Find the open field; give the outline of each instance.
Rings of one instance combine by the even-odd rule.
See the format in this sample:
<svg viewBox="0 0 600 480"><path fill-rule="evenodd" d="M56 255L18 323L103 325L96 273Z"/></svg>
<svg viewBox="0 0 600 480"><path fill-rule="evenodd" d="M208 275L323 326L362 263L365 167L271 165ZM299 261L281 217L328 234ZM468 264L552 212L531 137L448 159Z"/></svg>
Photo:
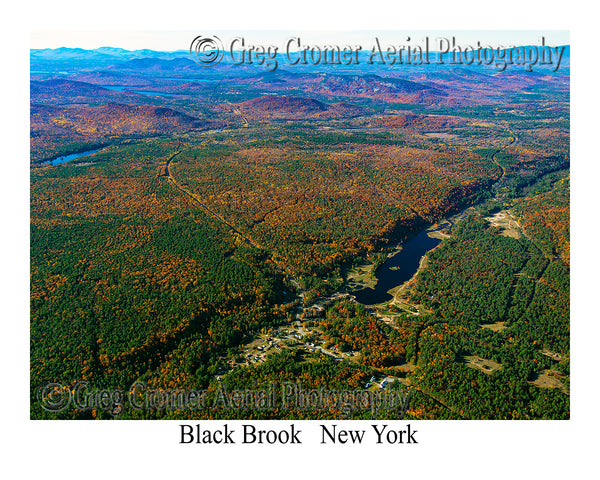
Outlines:
<svg viewBox="0 0 600 480"><path fill-rule="evenodd" d="M466 363L469 367L477 369L487 374L491 374L493 372L502 368L501 364L488 359L481 358L475 355L465 356L464 358Z"/></svg>
<svg viewBox="0 0 600 480"><path fill-rule="evenodd" d="M494 214L493 216L486 218L493 226L498 228L501 230L501 234L507 236L517 239L521 238L521 229L511 216L505 211L501 211Z"/></svg>

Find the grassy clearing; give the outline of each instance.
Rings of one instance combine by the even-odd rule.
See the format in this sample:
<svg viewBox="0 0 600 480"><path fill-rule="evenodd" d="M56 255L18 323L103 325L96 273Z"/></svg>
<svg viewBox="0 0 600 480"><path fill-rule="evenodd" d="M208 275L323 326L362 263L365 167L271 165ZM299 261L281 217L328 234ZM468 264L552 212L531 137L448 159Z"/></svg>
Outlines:
<svg viewBox="0 0 600 480"><path fill-rule="evenodd" d="M522 234L520 228L514 219L504 210L498 212L492 216L486 218L492 225L501 229L500 235L511 237L517 239L521 238Z"/></svg>
<svg viewBox="0 0 600 480"><path fill-rule="evenodd" d="M530 383L540 388L558 388L562 390L566 395L568 392L561 380L564 376L558 372L553 370L545 370L541 373L540 373L536 379Z"/></svg>
<svg viewBox="0 0 600 480"><path fill-rule="evenodd" d="M374 268L374 264L370 263L366 263L353 268L348 274L348 285L352 291L361 288L374 288L377 282L377 280L373 273Z"/></svg>
<svg viewBox="0 0 600 480"><path fill-rule="evenodd" d="M493 323L481 325L481 328L486 328L495 332L503 331L507 328L506 323L507 322L501 321Z"/></svg>
<svg viewBox="0 0 600 480"><path fill-rule="evenodd" d="M494 371L498 370L502 368L502 364L477 356L473 355L471 356L465 356L464 359L465 362L469 367L477 369L483 372L483 373L490 374Z"/></svg>
<svg viewBox="0 0 600 480"><path fill-rule="evenodd" d="M543 349L539 351L542 354L557 361L561 361L563 357L562 356L560 353L554 352L547 349Z"/></svg>

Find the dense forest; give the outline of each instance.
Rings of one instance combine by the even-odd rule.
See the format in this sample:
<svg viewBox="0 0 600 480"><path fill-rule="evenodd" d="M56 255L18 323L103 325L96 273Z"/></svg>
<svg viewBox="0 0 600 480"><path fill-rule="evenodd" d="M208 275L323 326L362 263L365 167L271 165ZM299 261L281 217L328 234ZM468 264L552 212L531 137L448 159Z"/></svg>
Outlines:
<svg viewBox="0 0 600 480"><path fill-rule="evenodd" d="M568 76L473 76L451 70L409 79L371 75L271 74L219 75L197 81L187 62L171 71L149 60L132 66L55 75L31 74L31 262L30 377L32 418L369 418L508 419L569 418L569 268L569 129ZM349 281L361 267L372 281L384 260L415 235L434 224L441 243L426 255L414 279L392 292L393 299L377 306L357 303ZM47 408L44 386L57 384L72 397L82 381L95 388L130 392L142 384L147 392L202 391L203 408L135 408L131 405ZM272 392L291 385L310 392L343 392L347 401L305 406L276 395L267 404L232 407L225 392ZM375 408L355 402L385 394L410 396L410 403ZM84 152L81 157L53 166L48 159Z"/></svg>
<svg viewBox="0 0 600 480"><path fill-rule="evenodd" d="M442 401L465 418L569 418L568 386L569 379L569 270L564 262L546 257L536 244L523 237L518 240L502 235L483 218L471 217L453 229L452 238L430 253L427 268L419 274L411 300L428 308L432 315L423 325L412 353L417 366L411 377L419 388ZM542 382L549 376L554 379L552 389Z"/></svg>

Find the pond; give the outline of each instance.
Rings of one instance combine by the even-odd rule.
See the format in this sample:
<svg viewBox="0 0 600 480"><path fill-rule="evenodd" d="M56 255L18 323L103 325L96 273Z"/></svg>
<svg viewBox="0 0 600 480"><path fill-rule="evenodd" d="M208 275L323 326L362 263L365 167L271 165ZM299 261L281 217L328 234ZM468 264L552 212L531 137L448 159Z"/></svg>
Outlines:
<svg viewBox="0 0 600 480"><path fill-rule="evenodd" d="M78 158L87 156L93 154L97 152L102 149L97 149L93 150L85 151L80 153L63 156L58 157L50 161L46 162L52 165L58 165Z"/></svg>
<svg viewBox="0 0 600 480"><path fill-rule="evenodd" d="M422 257L442 241L438 238L433 238L428 235L429 231L424 230L401 246L402 250L386 260L381 267L376 270L374 274L377 280L375 288L368 287L352 292L358 302L367 305L372 305L381 303L392 299L391 295L386 293L391 289L404 283L412 278L417 271Z"/></svg>

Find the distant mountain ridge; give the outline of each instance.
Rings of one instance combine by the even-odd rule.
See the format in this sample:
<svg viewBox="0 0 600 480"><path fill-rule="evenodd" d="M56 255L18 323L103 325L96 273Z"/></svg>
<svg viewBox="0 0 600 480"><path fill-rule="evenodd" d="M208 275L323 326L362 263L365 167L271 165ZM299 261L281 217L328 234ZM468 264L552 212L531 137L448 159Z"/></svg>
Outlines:
<svg viewBox="0 0 600 480"><path fill-rule="evenodd" d="M357 106L341 102L328 104L312 98L295 96L277 95L268 95L244 101L236 105L248 115L260 118L266 117L287 119L314 118L321 118L350 117L364 114L365 109Z"/></svg>
<svg viewBox="0 0 600 480"><path fill-rule="evenodd" d="M109 70L129 70L138 71L142 70L147 71L161 72L186 71L196 71L200 68L194 61L190 59L188 54L188 58L176 58L166 59L145 57L132 59L122 63L109 67Z"/></svg>
<svg viewBox="0 0 600 480"><path fill-rule="evenodd" d="M95 58L110 57L113 59L119 59L123 61L139 58L154 58L169 59L181 57L189 57L189 51L185 50L179 50L171 52L157 51L148 49L128 50L122 48L108 47L102 47L95 49L88 49L64 47L53 49L48 48L44 49L30 49L30 56L33 58L59 59Z"/></svg>
<svg viewBox="0 0 600 480"><path fill-rule="evenodd" d="M265 96L246 101L241 104L243 106L254 108L268 112L273 111L279 111L288 113L295 112L305 112L310 113L324 111L331 107L324 103L314 99L294 96Z"/></svg>
<svg viewBox="0 0 600 480"><path fill-rule="evenodd" d="M62 47L53 49L30 49L30 62L32 71L65 70L113 67L117 68L130 61L142 59L147 59L164 61L175 60L186 60L186 64L190 68L197 65L190 56L189 50L184 49L168 52L148 49L128 50L116 47L103 47L92 49ZM351 71L365 73L365 69L372 71L416 71L424 69L435 71L449 67L456 67L460 64L445 63L441 65L437 64L438 51L429 51L431 63L427 65L394 65L382 64L368 65L372 54L370 49L366 48L358 52L359 65L343 68L339 65L293 65L294 73L310 71ZM568 69L570 65L570 46L565 44L562 56L561 63L563 69ZM249 65L232 65L230 56L225 54L218 68L235 66L239 70L246 69ZM468 65L459 65L465 70L472 71L477 70L488 71L496 69L493 64L488 66ZM287 63L284 53L280 50L276 56L279 69L293 67ZM551 70L553 66L535 64L533 70ZM254 69L264 70L263 66L253 65ZM157 68L147 62L145 68ZM538 44L523 47L541 48ZM508 70L523 67L511 66ZM277 76L271 80L278 81ZM127 68L136 64L130 64Z"/></svg>
<svg viewBox="0 0 600 480"><path fill-rule="evenodd" d="M32 97L42 96L59 95L59 94L66 97L75 96L81 96L102 95L111 94L110 90L98 85L77 81L61 79L53 79L45 81L30 81L30 93Z"/></svg>
<svg viewBox="0 0 600 480"><path fill-rule="evenodd" d="M163 52L146 49L136 50L128 50L120 48L108 47L104 47L88 50L80 48L74 48L63 47L54 49L30 49L30 67L32 71L45 71L51 69L62 69L71 70L75 68L102 68L125 62L131 60L143 58L150 58L166 60L185 57L189 58L189 52L185 50L180 50L172 52Z"/></svg>

